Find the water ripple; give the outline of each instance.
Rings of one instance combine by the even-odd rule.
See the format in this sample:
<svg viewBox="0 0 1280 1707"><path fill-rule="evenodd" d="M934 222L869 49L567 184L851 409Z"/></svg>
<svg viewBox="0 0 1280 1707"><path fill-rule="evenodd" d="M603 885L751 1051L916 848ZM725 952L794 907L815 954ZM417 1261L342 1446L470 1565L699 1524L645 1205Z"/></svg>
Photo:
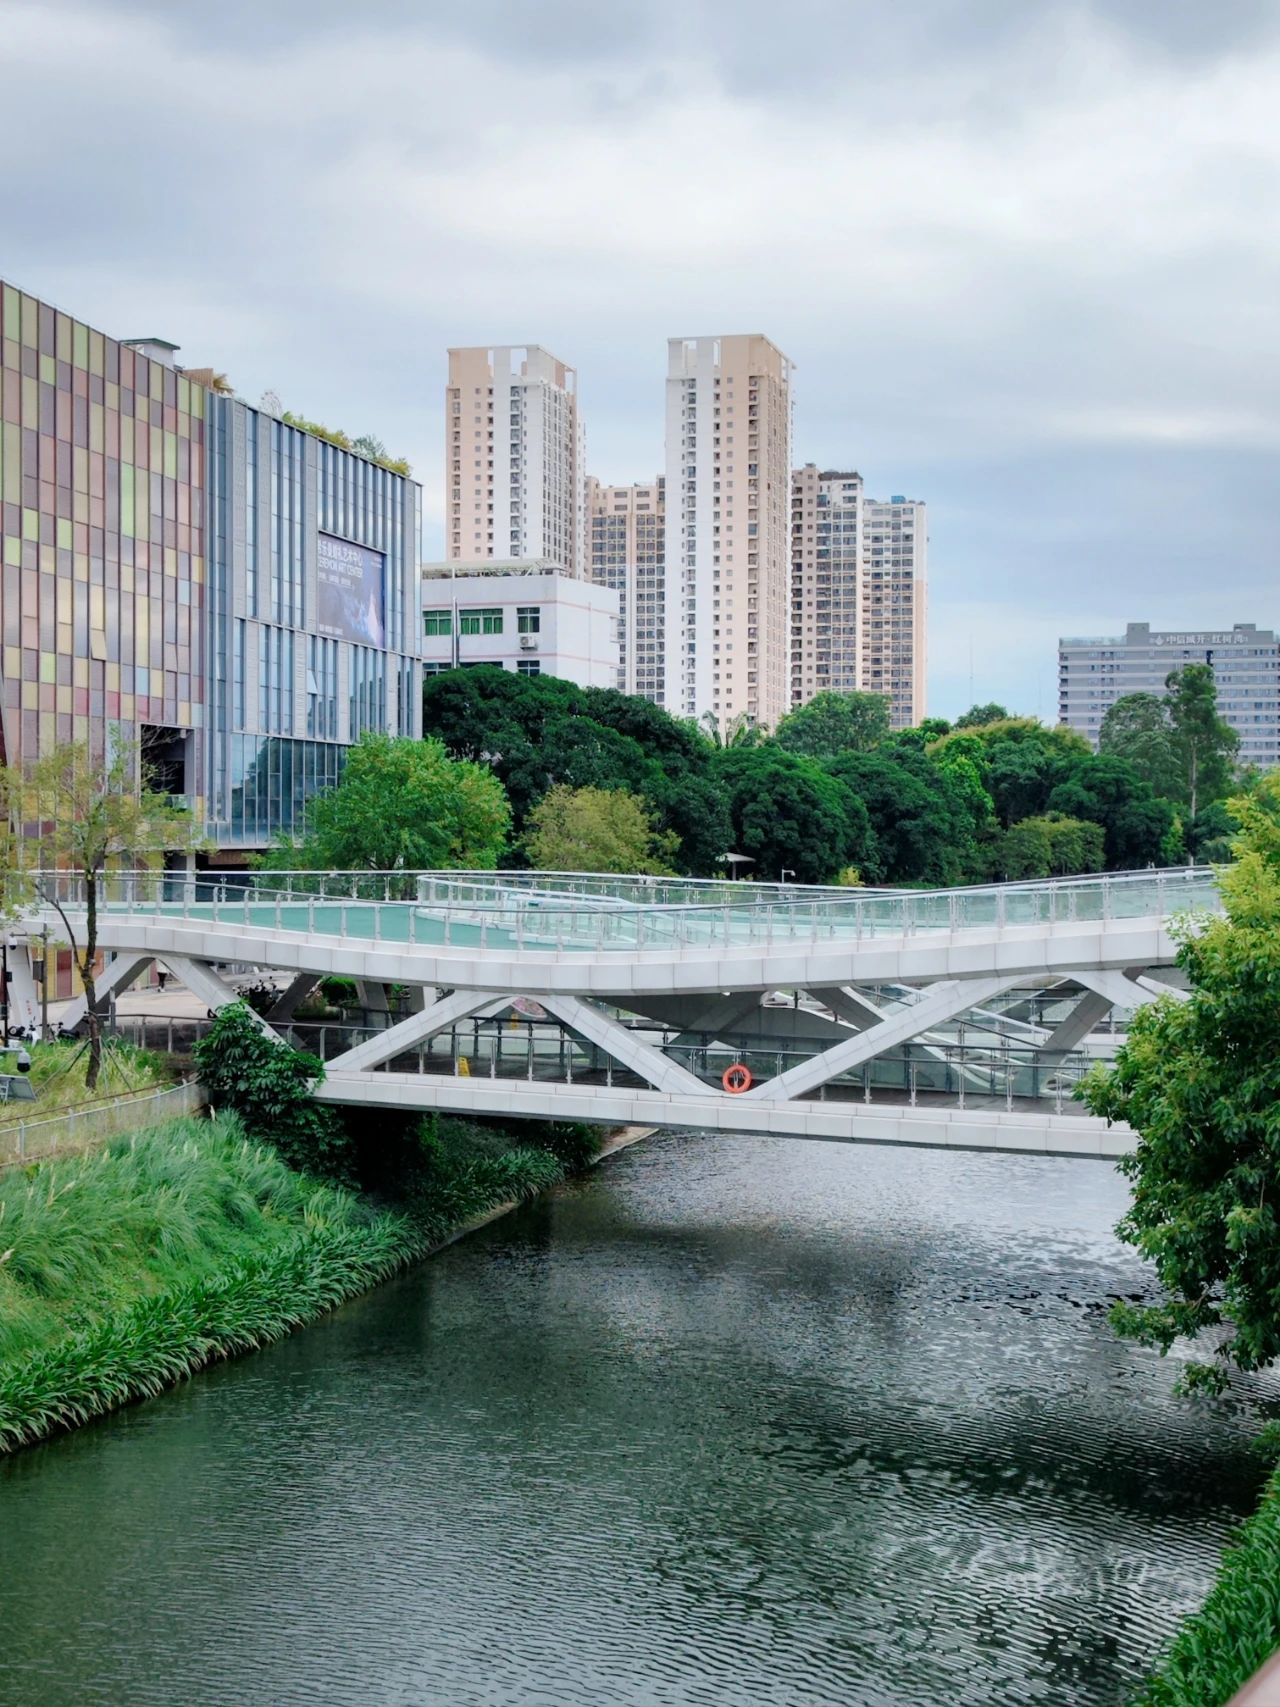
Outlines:
<svg viewBox="0 0 1280 1707"><path fill-rule="evenodd" d="M1223 1536L1257 1493L1241 1417L1174 1401L1170 1364L1114 1340L1103 1313L1110 1296L1143 1290L1144 1275L1109 1232L1124 1203L1119 1178L1093 1164L669 1135L615 1159L598 1177L509 1219L282 1345L0 1469L0 1574L6 1611L0 1695L7 1707L325 1704L384 1707L753 1707L760 1702L870 1707L1118 1707L1180 1616L1204 1595Z"/></svg>

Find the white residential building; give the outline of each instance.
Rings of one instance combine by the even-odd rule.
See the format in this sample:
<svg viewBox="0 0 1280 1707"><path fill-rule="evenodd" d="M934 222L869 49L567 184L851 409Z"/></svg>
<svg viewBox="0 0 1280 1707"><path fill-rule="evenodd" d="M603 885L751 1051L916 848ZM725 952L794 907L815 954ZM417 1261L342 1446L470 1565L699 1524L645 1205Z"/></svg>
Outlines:
<svg viewBox="0 0 1280 1707"><path fill-rule="evenodd" d="M1153 631L1148 623L1129 623L1123 636L1064 638L1059 641L1059 719L1097 745L1103 717L1117 699L1136 692L1165 695L1167 675L1191 663L1210 664L1214 674L1219 714L1241 735L1239 761L1265 769L1280 765L1280 642L1272 630L1258 629L1254 623L1237 623L1230 629L1191 631Z"/></svg>
<svg viewBox="0 0 1280 1707"><path fill-rule="evenodd" d="M911 727L926 717L928 542L927 512L925 503L894 495L887 502L867 499L863 503L863 582L860 615L861 688L886 693L891 699L890 720L893 730Z"/></svg>
<svg viewBox="0 0 1280 1707"><path fill-rule="evenodd" d="M862 686L859 638L863 575L863 480L857 472L819 471L815 464L807 464L792 474L792 511L791 704L800 706L821 691L851 692Z"/></svg>
<svg viewBox="0 0 1280 1707"><path fill-rule="evenodd" d="M665 668L662 704L675 715L701 717L710 711L722 730L743 716L767 728L774 727L790 705L790 513L791 361L760 334L670 339L666 393Z"/></svg>
<svg viewBox="0 0 1280 1707"><path fill-rule="evenodd" d="M520 674L558 676L583 686L616 687L618 672L618 600L615 590L567 575L560 566L544 559L463 561L423 566L423 675L428 678L458 667L489 664Z"/></svg>
<svg viewBox="0 0 1280 1707"><path fill-rule="evenodd" d="M619 689L663 704L665 689L665 483L661 475L649 484L605 486L589 475L587 501L589 517L588 578L617 592L619 603Z"/></svg>
<svg viewBox="0 0 1280 1707"><path fill-rule="evenodd" d="M449 560L544 559L580 579L585 571L586 530L584 429L578 408L576 371L537 345L451 348L445 397L446 555Z"/></svg>
<svg viewBox="0 0 1280 1707"><path fill-rule="evenodd" d="M860 474L806 465L792 474L791 703L801 705L821 691L878 691L890 698L890 727L901 730L921 721L926 714L927 518L925 503L894 496L887 503L866 497Z"/></svg>

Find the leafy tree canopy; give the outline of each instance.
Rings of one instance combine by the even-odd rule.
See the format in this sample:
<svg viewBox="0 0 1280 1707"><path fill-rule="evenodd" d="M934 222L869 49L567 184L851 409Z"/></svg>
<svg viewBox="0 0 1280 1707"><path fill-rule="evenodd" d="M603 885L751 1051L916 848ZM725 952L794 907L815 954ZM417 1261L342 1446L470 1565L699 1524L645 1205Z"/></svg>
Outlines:
<svg viewBox="0 0 1280 1707"><path fill-rule="evenodd" d="M607 872L671 875L680 844L674 834L657 828L652 812L641 798L622 789L552 787L530 813L525 839L526 852L533 869L572 872Z"/></svg>
<svg viewBox="0 0 1280 1707"><path fill-rule="evenodd" d="M86 1029L90 1045L85 1087L91 1092L98 1083L102 1057L100 1019L95 1006L98 918L103 883L111 869L148 869L158 867L165 852L195 852L205 843L190 813L150 787L151 778L136 746L117 740L103 756L84 743L62 743L27 765L0 766L0 915L18 913L39 897L58 911L87 998ZM78 880L85 905L83 920L63 908L57 888L40 874L62 870Z"/></svg>
<svg viewBox="0 0 1280 1707"><path fill-rule="evenodd" d="M865 856L850 855L850 860L871 883L946 883L961 882L975 864L981 820L991 805L973 770L952 772L909 743L895 743L866 754L844 754L827 768L866 809L873 838Z"/></svg>
<svg viewBox="0 0 1280 1707"><path fill-rule="evenodd" d="M1001 869L997 874L1011 880L1034 879L1098 871L1104 866L1104 832L1099 824L1052 812L1024 820L1010 827L1001 837L997 856Z"/></svg>
<svg viewBox="0 0 1280 1707"><path fill-rule="evenodd" d="M1010 714L1006 708L993 701L983 704L976 704L956 719L954 726L956 730L985 727L994 723L1010 720Z"/></svg>
<svg viewBox="0 0 1280 1707"><path fill-rule="evenodd" d="M552 787L624 789L646 798L658 816L659 826L679 839L682 867L695 875L714 875L731 838L727 803L711 777L712 744L698 729L645 700L609 689L583 689L570 682L551 677L523 677L494 667L450 671L430 680L424 693L424 724L458 756L487 761L507 789L517 833L523 835L534 807ZM524 841L519 842L515 856L525 858Z"/></svg>
<svg viewBox="0 0 1280 1707"><path fill-rule="evenodd" d="M1104 715L1099 736L1099 753L1126 761L1158 797L1181 799L1180 772L1168 700L1154 694L1135 693L1119 698Z"/></svg>
<svg viewBox="0 0 1280 1707"><path fill-rule="evenodd" d="M844 785L811 760L769 746L726 749L716 756L715 771L727 795L735 851L747 854L755 861L754 875L763 880L778 881L785 869L800 883L830 882L847 864L864 865L855 847L863 820Z"/></svg>
<svg viewBox="0 0 1280 1707"><path fill-rule="evenodd" d="M1112 754L1091 754L1078 760L1049 796L1049 809L1100 823L1105 833L1105 856L1107 868L1118 870L1173 863L1181 857L1182 849L1175 808L1168 800L1154 798L1149 784L1142 778L1133 764Z"/></svg>
<svg viewBox="0 0 1280 1707"><path fill-rule="evenodd" d="M1190 1364L1183 1379L1192 1389L1221 1390L1231 1368L1258 1370L1280 1357L1280 1001L1280 773L1262 778L1254 794L1229 802L1241 829L1235 844L1237 861L1220 879L1227 915L1184 927L1178 959L1190 982L1189 1000L1163 999L1136 1012L1113 1072L1096 1071L1086 1083L1084 1099L1095 1114L1128 1122L1140 1134L1136 1149L1119 1164L1132 1183L1133 1201L1119 1234L1153 1263L1167 1297L1153 1306L1118 1305L1112 1317L1120 1331L1167 1352L1179 1337L1204 1338L1213 1345L1213 1362Z"/></svg>
<svg viewBox="0 0 1280 1707"><path fill-rule="evenodd" d="M282 841L263 862L270 868L408 870L442 868L490 869L495 866L506 844L511 813L501 782L485 765L451 758L438 740L400 738L370 732L350 749L338 785L312 798L306 809L305 831L299 842Z"/></svg>
<svg viewBox="0 0 1280 1707"><path fill-rule="evenodd" d="M1174 751L1179 769L1180 800L1187 806L1192 820L1203 807L1226 796L1233 782L1240 735L1218 715L1216 687L1210 665L1192 664L1170 674L1166 680Z"/></svg>
<svg viewBox="0 0 1280 1707"><path fill-rule="evenodd" d="M823 691L786 714L779 723L774 739L781 749L817 759L831 759L846 751L867 752L889 735L889 700L880 693Z"/></svg>

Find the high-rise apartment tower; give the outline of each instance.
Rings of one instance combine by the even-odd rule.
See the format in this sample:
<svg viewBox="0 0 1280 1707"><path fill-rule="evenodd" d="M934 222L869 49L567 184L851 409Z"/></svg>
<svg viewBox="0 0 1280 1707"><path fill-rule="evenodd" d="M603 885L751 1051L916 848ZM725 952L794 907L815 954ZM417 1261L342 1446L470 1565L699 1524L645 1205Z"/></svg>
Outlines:
<svg viewBox="0 0 1280 1707"><path fill-rule="evenodd" d="M723 730L741 716L773 728L790 704L790 516L791 362L774 344L760 334L670 340L666 411L665 673L663 703L673 714L700 717L710 712Z"/></svg>
<svg viewBox="0 0 1280 1707"><path fill-rule="evenodd" d="M890 698L890 727L901 730L921 721L926 713L927 520L925 504L895 496L886 503L865 497L861 475L806 465L792 474L791 703L798 706L822 691L877 691Z"/></svg>
<svg viewBox="0 0 1280 1707"><path fill-rule="evenodd" d="M585 479L583 426L579 412L575 371L539 346L451 348L445 400L446 556L449 560L542 559L580 578L585 570Z"/></svg>
<svg viewBox="0 0 1280 1707"><path fill-rule="evenodd" d="M891 698L890 719L893 730L917 725L926 716L927 516L925 503L894 495L886 502L867 499L863 501L863 580L860 619L861 688L885 693Z"/></svg>
<svg viewBox="0 0 1280 1707"><path fill-rule="evenodd" d="M618 629L619 651L618 688L663 704L665 691L664 643L665 615L665 481L659 476L650 484L607 486L588 476L589 547L588 572L590 579L617 592L619 603Z"/></svg>
<svg viewBox="0 0 1280 1707"><path fill-rule="evenodd" d="M821 691L854 691L862 686L859 643L863 545L863 482L858 472L821 471L809 463L792 475L791 703L799 706Z"/></svg>

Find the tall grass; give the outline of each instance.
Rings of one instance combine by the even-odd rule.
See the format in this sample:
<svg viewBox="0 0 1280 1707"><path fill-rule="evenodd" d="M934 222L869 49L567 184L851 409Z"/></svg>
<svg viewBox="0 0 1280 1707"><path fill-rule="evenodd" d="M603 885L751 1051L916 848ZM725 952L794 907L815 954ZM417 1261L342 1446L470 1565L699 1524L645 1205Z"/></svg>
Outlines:
<svg viewBox="0 0 1280 1707"><path fill-rule="evenodd" d="M396 1157L396 1207L390 1210L351 1190L319 1183L291 1169L272 1148L248 1141L236 1116L180 1121L116 1140L87 1155L54 1160L0 1176L0 1453L152 1394L206 1364L267 1343L380 1280L486 1211L554 1185L595 1147L591 1134L563 1128L530 1130L534 1142L517 1145L500 1129L454 1120L431 1122L404 1143Z"/></svg>

